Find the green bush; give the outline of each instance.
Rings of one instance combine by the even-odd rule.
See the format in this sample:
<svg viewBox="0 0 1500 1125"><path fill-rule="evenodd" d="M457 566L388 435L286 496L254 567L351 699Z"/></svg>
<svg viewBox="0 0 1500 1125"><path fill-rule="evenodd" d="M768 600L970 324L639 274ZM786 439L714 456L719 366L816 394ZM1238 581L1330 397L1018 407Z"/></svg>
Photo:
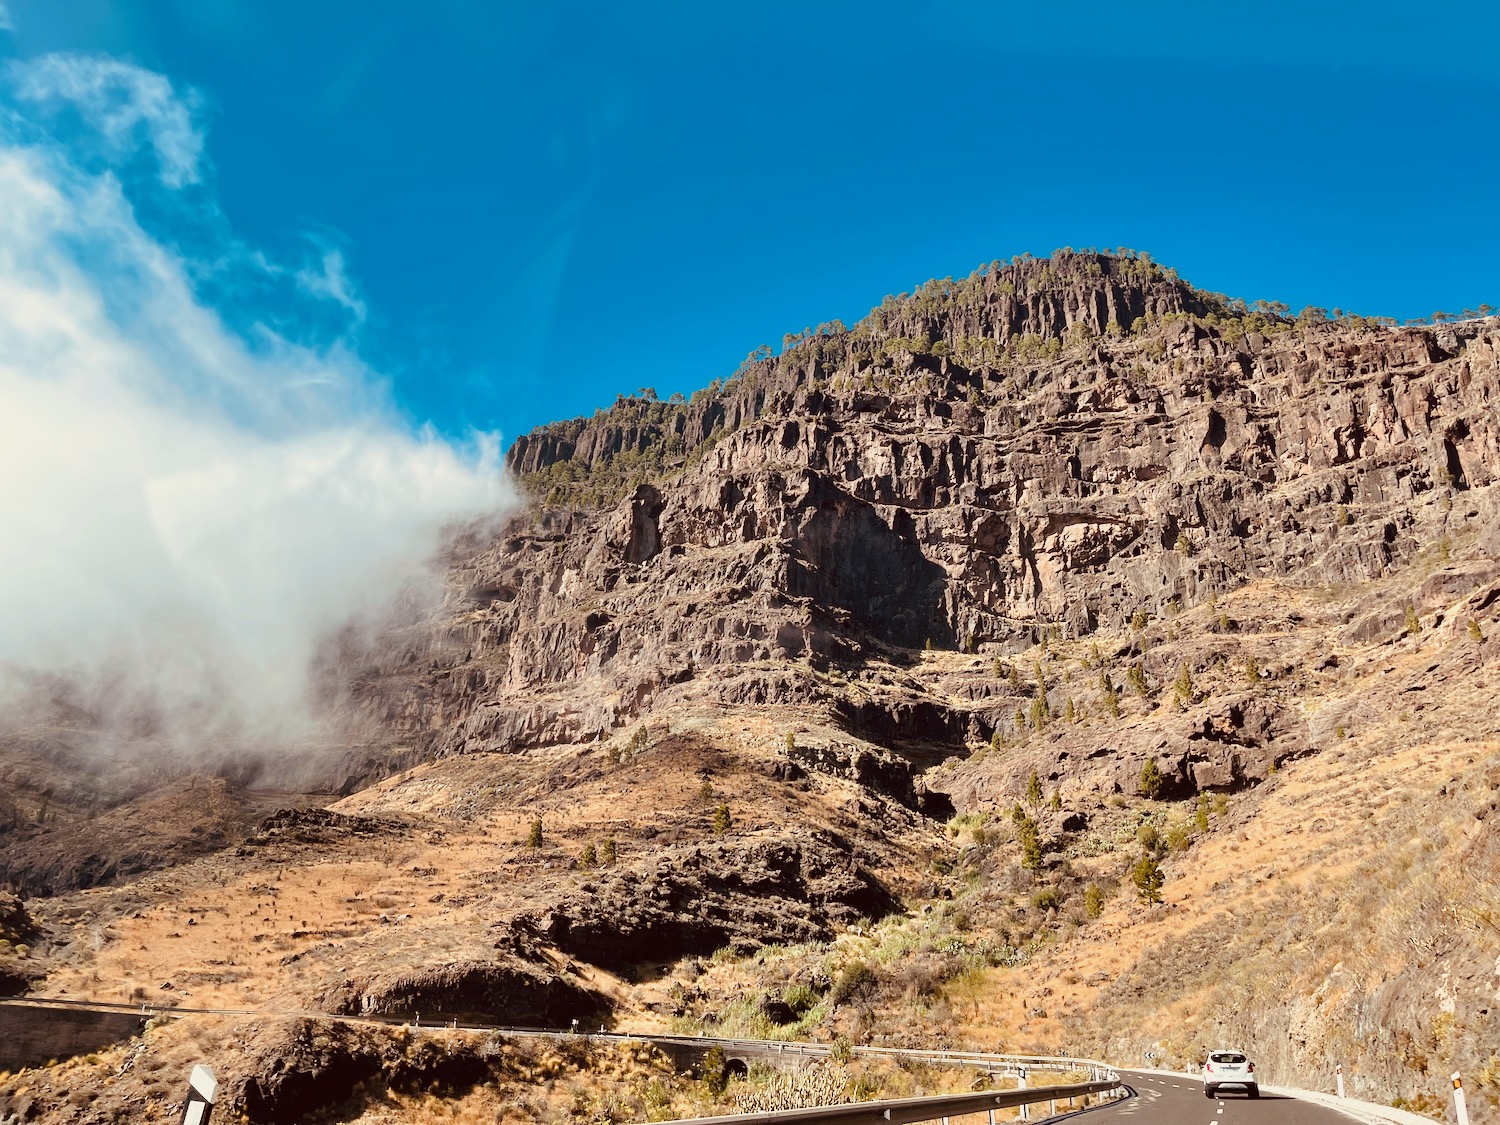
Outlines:
<svg viewBox="0 0 1500 1125"><path fill-rule="evenodd" d="M529 826L526 842L526 847L533 849L541 848L543 842L543 829L541 817L534 817Z"/></svg>
<svg viewBox="0 0 1500 1125"><path fill-rule="evenodd" d="M1062 896L1057 888L1049 886L1037 890L1032 896L1030 901L1033 908L1045 912L1054 912L1061 908L1062 902Z"/></svg>
<svg viewBox="0 0 1500 1125"><path fill-rule="evenodd" d="M864 961L854 961L844 967L834 981L828 995L829 1004L836 1006L847 1002L871 990L877 982L876 975Z"/></svg>
<svg viewBox="0 0 1500 1125"><path fill-rule="evenodd" d="M783 1000L792 1010L799 1017L816 1006L819 997L810 985L803 983L788 985L783 994Z"/></svg>
<svg viewBox="0 0 1500 1125"><path fill-rule="evenodd" d="M722 1098L727 1089L730 1078L726 1056L721 1047L715 1045L705 1052L700 1065L702 1086L712 1101L717 1101Z"/></svg>
<svg viewBox="0 0 1500 1125"><path fill-rule="evenodd" d="M1096 919L1102 915L1105 898L1102 889L1096 884L1091 883L1086 888L1084 894L1084 911L1087 918Z"/></svg>

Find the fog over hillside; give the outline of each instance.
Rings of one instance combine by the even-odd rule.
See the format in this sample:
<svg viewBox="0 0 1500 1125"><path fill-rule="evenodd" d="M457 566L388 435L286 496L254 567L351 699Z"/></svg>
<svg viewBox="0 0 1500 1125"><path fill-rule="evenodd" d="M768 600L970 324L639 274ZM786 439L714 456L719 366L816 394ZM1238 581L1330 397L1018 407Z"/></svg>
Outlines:
<svg viewBox="0 0 1500 1125"><path fill-rule="evenodd" d="M215 201L193 97L152 72L99 56L51 55L7 70L0 132L0 374L0 701L11 707L66 698L105 739L143 734L190 756L232 735L275 740L301 732L306 722L307 666L321 636L357 614L382 612L398 591L420 584L446 525L502 510L510 501L491 434L457 445L400 418L358 348L364 310L335 244L308 240L304 261L278 262L233 239ZM152 234L171 215L175 243Z"/></svg>

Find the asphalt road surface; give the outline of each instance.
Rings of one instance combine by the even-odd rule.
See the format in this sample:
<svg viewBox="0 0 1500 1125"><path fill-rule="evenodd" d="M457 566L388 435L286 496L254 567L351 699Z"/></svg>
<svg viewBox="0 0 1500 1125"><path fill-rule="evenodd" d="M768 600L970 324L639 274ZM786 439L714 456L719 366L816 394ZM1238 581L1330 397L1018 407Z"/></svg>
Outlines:
<svg viewBox="0 0 1500 1125"><path fill-rule="evenodd" d="M1193 1077L1120 1070L1121 1077L1138 1095L1087 1111L1086 1118L1101 1123L1105 1120L1136 1125L1351 1125L1353 1118L1315 1103L1278 1096L1262 1089L1259 1099L1251 1100L1245 1093L1233 1088L1223 1090L1213 1099L1205 1098L1201 1081Z"/></svg>

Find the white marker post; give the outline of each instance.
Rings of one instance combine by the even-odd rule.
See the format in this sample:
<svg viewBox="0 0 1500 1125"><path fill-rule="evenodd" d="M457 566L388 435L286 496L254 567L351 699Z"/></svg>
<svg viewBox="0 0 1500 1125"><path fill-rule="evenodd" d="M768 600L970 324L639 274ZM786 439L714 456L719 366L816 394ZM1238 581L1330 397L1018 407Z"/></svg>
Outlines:
<svg viewBox="0 0 1500 1125"><path fill-rule="evenodd" d="M1337 1095L1340 1099L1345 1097L1345 1087L1341 1063L1336 1065L1336 1079Z"/></svg>
<svg viewBox="0 0 1500 1125"><path fill-rule="evenodd" d="M1017 1089L1019 1090L1027 1088L1027 1071L1023 1068L1018 1068L1017 1081ZM1023 1103L1019 1108L1019 1120L1027 1121L1030 1119L1029 1106Z"/></svg>
<svg viewBox="0 0 1500 1125"><path fill-rule="evenodd" d="M200 1064L194 1066L190 1075L190 1087L180 1120L179 1125L207 1125L215 1102L218 1083L212 1071L208 1066Z"/></svg>
<svg viewBox="0 0 1500 1125"><path fill-rule="evenodd" d="M1454 1072L1451 1076L1454 1089L1454 1101L1457 1121L1457 1125L1469 1125L1469 1118L1467 1110L1466 1099L1462 1085L1460 1072Z"/></svg>

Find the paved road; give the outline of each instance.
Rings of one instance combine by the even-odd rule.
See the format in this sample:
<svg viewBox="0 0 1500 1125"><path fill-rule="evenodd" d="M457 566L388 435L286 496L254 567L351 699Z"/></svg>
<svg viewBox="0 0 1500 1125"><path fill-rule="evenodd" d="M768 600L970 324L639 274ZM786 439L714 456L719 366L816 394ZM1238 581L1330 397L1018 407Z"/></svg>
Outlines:
<svg viewBox="0 0 1500 1125"><path fill-rule="evenodd" d="M1354 1119L1335 1110L1310 1102L1275 1095L1264 1090L1256 1101L1236 1090L1224 1090L1214 1099L1205 1099L1202 1083L1194 1077L1122 1070L1119 1076L1138 1093L1136 1097L1104 1105L1087 1113L1086 1118L1103 1125L1103 1120L1125 1122L1133 1120L1134 1125L1351 1125Z"/></svg>

